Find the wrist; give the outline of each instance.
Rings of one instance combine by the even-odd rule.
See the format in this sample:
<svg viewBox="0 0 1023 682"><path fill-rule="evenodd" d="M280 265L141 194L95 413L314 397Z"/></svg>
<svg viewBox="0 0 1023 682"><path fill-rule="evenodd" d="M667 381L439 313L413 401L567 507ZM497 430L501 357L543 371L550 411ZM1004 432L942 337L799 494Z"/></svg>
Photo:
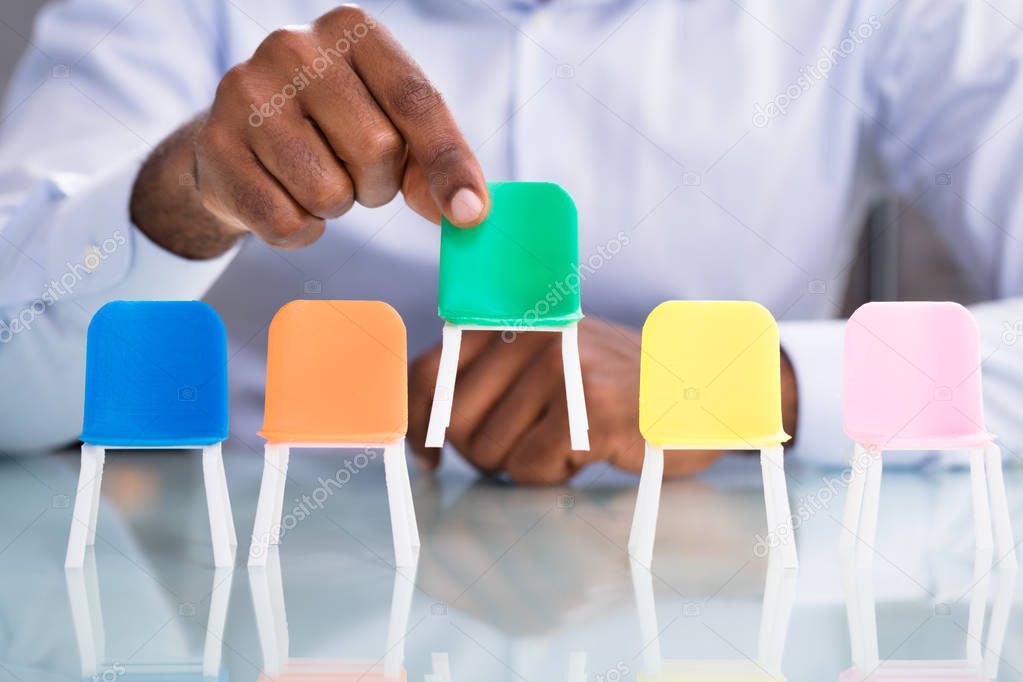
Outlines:
<svg viewBox="0 0 1023 682"><path fill-rule="evenodd" d="M217 257L228 251L245 232L222 221L203 206L199 198L195 169L194 135L206 115L200 115L171 134L152 151L139 170L131 193L129 210L132 222L155 244L179 256L190 259L203 260Z"/></svg>

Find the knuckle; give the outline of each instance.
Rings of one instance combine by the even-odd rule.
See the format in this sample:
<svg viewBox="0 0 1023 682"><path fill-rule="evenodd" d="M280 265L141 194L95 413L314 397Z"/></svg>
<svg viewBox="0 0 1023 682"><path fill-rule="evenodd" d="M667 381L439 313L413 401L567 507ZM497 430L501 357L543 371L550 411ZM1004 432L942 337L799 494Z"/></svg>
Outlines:
<svg viewBox="0 0 1023 682"><path fill-rule="evenodd" d="M246 72L247 68L245 64L236 64L225 72L219 83L218 94L222 91L233 91L237 89L247 77Z"/></svg>
<svg viewBox="0 0 1023 682"><path fill-rule="evenodd" d="M443 104L443 99L439 92L427 78L417 74L413 74L401 78L390 95L390 100L393 107L400 115L413 121L421 120L431 117Z"/></svg>
<svg viewBox="0 0 1023 682"><path fill-rule="evenodd" d="M364 145L365 152L371 163L388 163L394 161L404 153L404 140L394 129L386 130L371 131Z"/></svg>
<svg viewBox="0 0 1023 682"><path fill-rule="evenodd" d="M370 20L370 16L362 7L352 4L346 4L338 7L324 15L324 19L332 25L344 27L350 27L361 23L365 23Z"/></svg>
<svg viewBox="0 0 1023 682"><path fill-rule="evenodd" d="M303 31L285 28L279 28L267 35L256 50L256 54L271 57L275 60L279 60L283 57L292 57L300 60L304 59L310 49L308 37Z"/></svg>
<svg viewBox="0 0 1023 682"><path fill-rule="evenodd" d="M320 182L311 192L306 208L315 215L325 215L336 216L348 211L354 203L354 196L349 183Z"/></svg>
<svg viewBox="0 0 1023 682"><path fill-rule="evenodd" d="M312 227L311 221L290 211L273 211L267 215L268 221L262 235L263 239L272 246L283 247L291 245L297 237Z"/></svg>
<svg viewBox="0 0 1023 682"><path fill-rule="evenodd" d="M433 144L429 149L423 162L429 168L451 168L461 164L467 160L464 147L456 142L449 140L443 140Z"/></svg>
<svg viewBox="0 0 1023 682"><path fill-rule="evenodd" d="M257 84L257 79L253 78L252 69L246 62L232 67L223 75L218 85L215 98L220 101L229 100L255 101L259 99L260 95Z"/></svg>

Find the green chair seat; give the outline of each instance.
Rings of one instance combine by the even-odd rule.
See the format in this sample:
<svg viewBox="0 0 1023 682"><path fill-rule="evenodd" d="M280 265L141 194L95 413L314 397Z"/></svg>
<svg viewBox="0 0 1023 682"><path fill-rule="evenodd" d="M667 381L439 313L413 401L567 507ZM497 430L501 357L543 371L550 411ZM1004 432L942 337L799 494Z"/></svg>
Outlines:
<svg viewBox="0 0 1023 682"><path fill-rule="evenodd" d="M579 288L578 223L576 207L568 193L557 184L534 182L497 182L488 184L491 202L490 213L483 223L472 229L457 228L444 219L442 224L439 287L439 316L451 324L505 327L539 327L568 325L582 319Z"/></svg>

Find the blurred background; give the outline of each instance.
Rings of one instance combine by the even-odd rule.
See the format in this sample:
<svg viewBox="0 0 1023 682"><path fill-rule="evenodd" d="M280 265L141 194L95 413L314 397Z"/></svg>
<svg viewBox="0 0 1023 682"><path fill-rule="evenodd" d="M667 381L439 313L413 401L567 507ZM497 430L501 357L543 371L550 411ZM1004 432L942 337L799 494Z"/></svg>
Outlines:
<svg viewBox="0 0 1023 682"><path fill-rule="evenodd" d="M866 300L952 300L967 304L981 300L950 254L948 248L922 216L897 202L891 202L875 208L864 228L858 260L851 275L843 312L848 314ZM46 0L13 0L4 3L0 16L0 88L4 91L20 56L31 48L30 41L32 23L39 9L46 4Z"/></svg>

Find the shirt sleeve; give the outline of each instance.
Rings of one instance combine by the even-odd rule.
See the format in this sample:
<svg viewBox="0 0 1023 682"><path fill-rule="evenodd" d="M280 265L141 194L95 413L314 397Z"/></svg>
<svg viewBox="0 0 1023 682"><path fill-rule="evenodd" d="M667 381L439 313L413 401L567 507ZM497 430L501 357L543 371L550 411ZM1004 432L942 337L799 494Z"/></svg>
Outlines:
<svg viewBox="0 0 1023 682"><path fill-rule="evenodd" d="M1008 461L1019 461L1023 451L1023 431L1011 414L1023 391L1023 349L1013 340L1023 329L1023 254L1023 88L1023 32L1018 28L1022 17L1008 6L963 0L935 3L924 0L907 0L878 10L882 25L871 48L864 124L877 143L876 150L889 187L910 207L926 214L987 303L973 307L982 334L985 405L988 429L999 436ZM955 455L943 455L942 461L963 461Z"/></svg>
<svg viewBox="0 0 1023 682"><path fill-rule="evenodd" d="M782 346L793 368L798 389L797 425L795 442L787 451L787 456L824 466L846 466L850 459L853 444L843 435L841 393L844 322L839 320L819 321L786 321L779 324Z"/></svg>
<svg viewBox="0 0 1023 682"><path fill-rule="evenodd" d="M218 4L198 1L137 3L131 0L75 0L51 5L40 13L27 51L6 95L0 139L0 370L9 386L0 396L0 430L11 450L41 449L72 441L79 434L84 380L85 333L93 312L108 300L137 298L186 299L202 297L230 261L234 252L205 262L179 258L149 241L129 220L128 201L139 165L150 149L211 101L221 72Z"/></svg>

